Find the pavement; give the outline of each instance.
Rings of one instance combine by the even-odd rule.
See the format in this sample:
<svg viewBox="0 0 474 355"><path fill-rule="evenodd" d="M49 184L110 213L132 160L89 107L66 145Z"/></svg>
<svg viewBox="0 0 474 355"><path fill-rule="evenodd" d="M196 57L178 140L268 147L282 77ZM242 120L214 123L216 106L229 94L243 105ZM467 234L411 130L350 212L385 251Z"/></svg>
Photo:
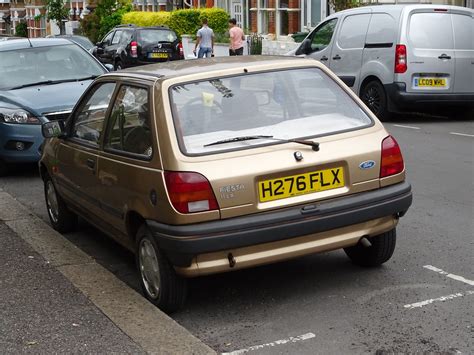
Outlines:
<svg viewBox="0 0 474 355"><path fill-rule="evenodd" d="M64 238L7 193L0 189L0 353L5 354L32 353L91 353L150 354L211 354L215 352L166 315L96 262L89 256Z"/></svg>

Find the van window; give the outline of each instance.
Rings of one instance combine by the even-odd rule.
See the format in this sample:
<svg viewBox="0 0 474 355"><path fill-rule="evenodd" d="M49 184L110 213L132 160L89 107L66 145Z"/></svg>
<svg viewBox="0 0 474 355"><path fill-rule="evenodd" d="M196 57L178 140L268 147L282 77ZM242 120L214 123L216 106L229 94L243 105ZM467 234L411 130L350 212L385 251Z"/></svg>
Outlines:
<svg viewBox="0 0 474 355"><path fill-rule="evenodd" d="M452 17L453 21L455 49L462 50L474 50L474 19L470 16L458 14L453 14Z"/></svg>
<svg viewBox="0 0 474 355"><path fill-rule="evenodd" d="M441 13L416 13L411 16L408 36L412 45L416 48L425 49L454 49L453 41L453 34L451 20L451 14Z"/></svg>
<svg viewBox="0 0 474 355"><path fill-rule="evenodd" d="M337 19L332 19L323 24L313 32L312 41L311 45L312 51L320 51L326 48L330 43L337 23Z"/></svg>
<svg viewBox="0 0 474 355"><path fill-rule="evenodd" d="M393 45L396 41L396 28L395 19L391 16L387 14L381 13L377 13L372 15L367 35L366 42L368 44L380 44L378 45L392 43Z"/></svg>
<svg viewBox="0 0 474 355"><path fill-rule="evenodd" d="M345 49L363 48L365 43L365 39L370 18L371 14L359 14L357 15L347 16L344 20L340 33L338 37L338 44L340 48Z"/></svg>

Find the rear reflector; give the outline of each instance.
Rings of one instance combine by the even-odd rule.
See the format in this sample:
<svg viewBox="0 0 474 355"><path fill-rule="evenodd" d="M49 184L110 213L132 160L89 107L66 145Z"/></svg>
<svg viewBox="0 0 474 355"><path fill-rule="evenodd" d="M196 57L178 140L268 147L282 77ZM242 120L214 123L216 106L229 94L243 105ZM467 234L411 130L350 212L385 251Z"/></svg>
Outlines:
<svg viewBox="0 0 474 355"><path fill-rule="evenodd" d="M397 73L405 73L407 70L407 57L406 46L404 45L398 44L396 45L395 62L395 67L394 72Z"/></svg>
<svg viewBox="0 0 474 355"><path fill-rule="evenodd" d="M130 53L132 57L137 57L138 55L138 45L136 41L132 41L130 44Z"/></svg>
<svg viewBox="0 0 474 355"><path fill-rule="evenodd" d="M216 210L219 208L217 201L209 181L201 174L193 172L169 172L168 170L165 174L165 181L171 203L176 210L181 213L189 213Z"/></svg>
<svg viewBox="0 0 474 355"><path fill-rule="evenodd" d="M404 164L402 154L399 146L395 139L390 135L383 140L382 144L381 165L380 174L380 178L386 177L400 173L404 170Z"/></svg>

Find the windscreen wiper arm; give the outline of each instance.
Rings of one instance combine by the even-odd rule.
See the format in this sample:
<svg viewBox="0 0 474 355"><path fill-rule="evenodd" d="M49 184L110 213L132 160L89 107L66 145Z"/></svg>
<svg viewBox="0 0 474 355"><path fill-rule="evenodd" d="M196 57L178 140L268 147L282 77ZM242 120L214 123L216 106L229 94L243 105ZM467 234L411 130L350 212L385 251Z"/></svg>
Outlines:
<svg viewBox="0 0 474 355"><path fill-rule="evenodd" d="M300 144L305 145L311 146L314 151L319 151L319 143L308 140L291 139L287 139L275 138L270 135L254 135L250 136L240 136L226 139L217 141L212 143L206 144L203 146L205 147L224 144L229 143L244 141L259 139L266 139L285 142L292 142Z"/></svg>
<svg viewBox="0 0 474 355"><path fill-rule="evenodd" d="M69 82L73 82L78 81L76 82L87 80L92 80L98 77L96 76L98 75L93 75L81 78L76 78L57 80L47 80L31 83L25 84L10 88L10 90L14 90L28 87L46 85L50 85Z"/></svg>

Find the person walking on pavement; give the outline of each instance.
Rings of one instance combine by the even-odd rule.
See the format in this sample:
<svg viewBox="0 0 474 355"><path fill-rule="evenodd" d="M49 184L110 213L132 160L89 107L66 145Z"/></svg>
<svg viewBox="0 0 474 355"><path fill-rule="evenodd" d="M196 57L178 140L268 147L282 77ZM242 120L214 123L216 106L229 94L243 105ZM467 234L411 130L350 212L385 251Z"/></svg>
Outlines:
<svg viewBox="0 0 474 355"><path fill-rule="evenodd" d="M199 44L198 58L203 58L205 55L207 59L213 54L214 48L214 33L212 29L208 25L208 21L205 17L202 21L202 27L198 30L197 35L195 47L193 52L196 56L196 51Z"/></svg>
<svg viewBox="0 0 474 355"><path fill-rule="evenodd" d="M244 33L242 29L236 25L236 20L237 19L233 18L229 20L229 32L230 38L229 55L232 56L243 55L243 41L245 40L245 36Z"/></svg>

